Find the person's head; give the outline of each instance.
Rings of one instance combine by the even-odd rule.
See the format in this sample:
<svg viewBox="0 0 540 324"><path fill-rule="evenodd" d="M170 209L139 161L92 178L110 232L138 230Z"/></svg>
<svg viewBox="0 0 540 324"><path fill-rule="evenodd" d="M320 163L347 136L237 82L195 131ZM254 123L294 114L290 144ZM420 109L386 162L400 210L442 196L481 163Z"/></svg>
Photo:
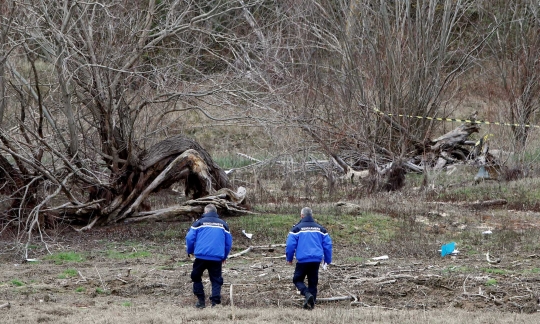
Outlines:
<svg viewBox="0 0 540 324"><path fill-rule="evenodd" d="M303 207L305 208L302 208L301 213L301 218L305 217L306 216L312 216L312 212L311 208L307 207Z"/></svg>
<svg viewBox="0 0 540 324"><path fill-rule="evenodd" d="M217 212L217 210L215 206L216 205L210 204L209 204L205 206L204 210L204 214L206 214L212 212Z"/></svg>

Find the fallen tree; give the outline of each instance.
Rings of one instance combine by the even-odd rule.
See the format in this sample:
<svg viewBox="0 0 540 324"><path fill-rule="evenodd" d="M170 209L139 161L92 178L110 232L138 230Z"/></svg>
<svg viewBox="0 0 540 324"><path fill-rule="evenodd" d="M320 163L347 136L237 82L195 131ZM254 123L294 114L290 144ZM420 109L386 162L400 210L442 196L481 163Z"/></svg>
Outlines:
<svg viewBox="0 0 540 324"><path fill-rule="evenodd" d="M246 190L241 186L237 192L230 190L228 176L211 158L209 154L200 145L194 141L182 136L174 136L158 143L143 153L137 165L129 168L130 172L117 183L115 188L100 188L98 196L93 194L90 198L94 200L107 197L104 204L100 203L93 208L78 209L77 206L66 206L63 210L71 210L71 214L90 216L94 215L92 221L80 230L86 230L97 224L110 224L122 221L131 222L149 220L168 220L182 216L191 218L201 214L205 205L212 203L222 212L226 214L239 214L248 212L241 205L245 198ZM168 188L177 183L183 183L185 196L193 198L182 204L151 211L146 202L149 195ZM117 196L111 196L111 192L118 192Z"/></svg>
<svg viewBox="0 0 540 324"><path fill-rule="evenodd" d="M461 163L467 163L488 168L492 177L499 173L501 167L499 161L489 153L489 144L486 140L487 135L478 140L471 139L471 135L480 131L479 125L474 118L470 118L470 122L464 123L452 130L434 139L427 139L421 141L415 137L393 117L385 115L380 115L381 120L389 127L401 135L403 141L411 144L412 148L408 153L399 155L373 142L370 142L360 147L371 147L371 151L363 151L352 149L356 146L346 141L337 145L329 146L316 130L309 125L305 125L302 127L330 158L326 161L318 161L317 166L323 169L326 177L333 177L331 173L338 173L336 177L346 181L355 182L365 179L370 185L370 191L384 190L389 191L398 190L404 186L404 175L408 172L422 173L432 170L440 170L450 165ZM328 172L329 168L333 172Z"/></svg>
<svg viewBox="0 0 540 324"><path fill-rule="evenodd" d="M34 188L32 192L37 193L44 182L42 175L32 178L25 176L5 159L0 160L5 166L1 169L12 171L0 173L6 184L4 194L9 190L13 191L11 213L5 213L3 217L4 223L27 224L29 229L41 227L48 221L60 220L76 225L84 225L80 230L87 230L97 225L106 225L122 222L136 222L148 220L168 220L182 218L192 218L201 214L205 205L212 202L223 215L235 215L248 213L245 207L246 188L241 187L236 191L232 190L226 173L214 162L206 150L196 142L183 136L178 135L163 140L141 153L135 163L124 161L119 164L124 171L119 178L111 177L108 182L96 177L76 177L76 172L82 172L72 165L74 172L68 173L64 170L49 173L50 179L58 184L57 190L37 199L35 195L29 197L17 193L25 192L24 188ZM171 187L174 184L181 184L185 188L184 195L190 199L181 204L166 207L162 209L152 210L149 200L150 195ZM28 206L28 214L23 216L14 213L23 202ZM57 206L51 206L51 201L68 200ZM60 195L64 190L66 195Z"/></svg>

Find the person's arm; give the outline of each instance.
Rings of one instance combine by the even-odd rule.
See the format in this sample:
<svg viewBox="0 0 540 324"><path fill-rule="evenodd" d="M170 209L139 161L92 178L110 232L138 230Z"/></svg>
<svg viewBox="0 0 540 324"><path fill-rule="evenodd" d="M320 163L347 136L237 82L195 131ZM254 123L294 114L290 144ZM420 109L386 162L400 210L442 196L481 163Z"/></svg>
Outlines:
<svg viewBox="0 0 540 324"><path fill-rule="evenodd" d="M186 236L186 251L188 255L192 254L194 253L195 245L197 234L197 230L192 227L191 227L188 232Z"/></svg>
<svg viewBox="0 0 540 324"><path fill-rule="evenodd" d="M289 233L287 238L286 245L286 260L288 263L292 263L295 251L297 247L298 241L298 235L293 234Z"/></svg>
<svg viewBox="0 0 540 324"><path fill-rule="evenodd" d="M330 264L332 261L332 240L329 234L325 234L323 238L323 245L324 257L324 261L326 264Z"/></svg>
<svg viewBox="0 0 540 324"><path fill-rule="evenodd" d="M229 233L231 232L225 232L225 250L224 261L226 260L231 250L232 246L232 235Z"/></svg>

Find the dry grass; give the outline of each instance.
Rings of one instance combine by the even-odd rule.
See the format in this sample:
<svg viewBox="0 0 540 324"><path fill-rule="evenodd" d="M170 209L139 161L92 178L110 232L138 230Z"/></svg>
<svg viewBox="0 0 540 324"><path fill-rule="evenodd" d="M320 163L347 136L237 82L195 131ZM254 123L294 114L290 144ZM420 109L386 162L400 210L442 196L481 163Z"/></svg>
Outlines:
<svg viewBox="0 0 540 324"><path fill-rule="evenodd" d="M492 312L477 312L473 313L461 310L451 309L445 309L433 311L395 311L375 307L371 308L347 308L321 307L312 311L305 311L300 309L274 308L234 309L227 307L200 310L174 305L157 303L153 304L139 305L134 301L135 306L122 306L98 305L92 308L69 308L48 304L37 304L30 306L22 306L14 305L10 310L0 310L0 322L13 324L36 323L86 323L103 324L108 323L121 324L150 323L224 323L228 322L241 323L396 323L404 324L429 323L521 323L525 324L538 322L538 316L534 314L530 315ZM234 321L232 318L234 312Z"/></svg>
<svg viewBox="0 0 540 324"><path fill-rule="evenodd" d="M283 243L302 206L312 206L317 219L329 229L335 244L335 263L347 268L337 267L321 275L320 293L324 298L352 293L367 307L355 307L346 302L332 304L322 303L312 312L301 310L290 278L293 270L279 259L266 268L253 268L258 264L269 264L264 253L254 253L228 262L224 276L226 282L246 286L235 291L234 321L226 288L223 309L194 310L189 277L189 260L185 260L183 241L190 222L143 224L96 229L82 236L57 233L62 242L48 247L69 250L78 248L87 252L88 259L80 264L55 264L52 260L33 265L25 264L12 268L18 261L6 254L0 269L0 305L9 300L12 307L0 309L0 323L210 323L223 322L256 323L512 323L536 323L535 316L518 313L535 313L540 307L536 302L539 291L537 276L540 266L538 237L539 219L536 202L540 196L540 180L531 177L509 182L486 182L474 184L472 179L477 171L476 167L462 166L451 174L444 171L430 173L428 190L419 190L422 177L408 174L405 188L399 192L368 194L362 183L336 185L333 192L329 190L327 181L319 175L287 173L277 167L235 174L233 183L247 187L252 210L261 214L228 219L234 238L234 251L238 252L250 245ZM437 251L442 243L456 241L461 254L455 259L441 258ZM477 209L467 206L476 200L507 198L508 205ZM58 275L71 268L80 271L90 281L79 284L79 277L59 279ZM164 206L183 200L172 193L156 197L155 205ZM375 267L365 267L365 260L386 254L391 258ZM125 284L116 279L119 273L124 276L127 268L132 268L133 281ZM500 264L490 265L484 260L487 250L503 260ZM335 205L340 200L356 204L357 208L347 210ZM393 284L379 284L397 273L401 275ZM250 242L241 233L242 228L255 235ZM147 250L150 255L130 258L131 254ZM46 294L56 296L55 302L41 301ZM489 227L494 235L486 237L480 233ZM24 285L18 288L11 282L16 278ZM97 293L104 281L107 291ZM37 246L31 257L40 257ZM291 181L291 187L284 186L285 181ZM484 295L475 297L480 288ZM283 252L274 251L271 257Z"/></svg>
<svg viewBox="0 0 540 324"><path fill-rule="evenodd" d="M82 236L72 232L63 233L61 244L48 245L54 251L86 251L85 261L58 264L45 258L46 251L38 244L31 254L42 262L18 264L21 260L10 254L0 255L0 305L10 300L12 307L0 309L0 323L205 323L228 322L251 323L484 323L535 323L533 317L521 313L536 313L539 308L536 302L539 287L536 277L540 268L540 259L530 255L538 252L538 230L532 226L516 231L509 229L510 223L525 222L536 224L534 215L503 210L471 211L456 204L432 204L418 199L422 194L391 193L365 197L356 201L360 207L358 213L346 214L329 203L313 204L316 218L330 230L335 242L334 268L320 273L320 298L353 294L365 307L351 306L349 302L321 303L311 312L303 310L291 282L292 268L281 259L270 260L265 257L280 257L282 250L254 252L228 261L224 270L223 308L199 311L193 308L194 301L189 277L190 265L183 250L183 240L190 222L139 224L96 229ZM235 251L244 250L247 246L283 242L302 205L291 203L279 213L228 219L233 234ZM456 258L441 258L437 251L441 243L454 239L462 253ZM479 225L502 223L491 237L482 237ZM484 257L485 251L498 252L503 262L489 266ZM391 258L374 267L363 265L367 259L385 254ZM234 284L234 322L228 294L229 283ZM58 278L69 269L79 270L85 279L79 276ZM242 228L255 235L249 242L241 233ZM149 255L132 258L126 256L147 250ZM486 213L495 215L490 219L485 217ZM382 284L393 278L393 283ZM132 269L128 278L126 269ZM121 254L127 258L113 257Z"/></svg>

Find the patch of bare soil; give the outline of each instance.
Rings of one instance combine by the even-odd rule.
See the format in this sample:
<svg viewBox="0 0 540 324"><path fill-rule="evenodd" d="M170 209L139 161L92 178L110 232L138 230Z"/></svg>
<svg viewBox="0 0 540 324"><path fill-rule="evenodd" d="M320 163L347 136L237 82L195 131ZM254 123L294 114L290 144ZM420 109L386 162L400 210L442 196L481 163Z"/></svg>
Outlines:
<svg viewBox="0 0 540 324"><path fill-rule="evenodd" d="M46 247L54 252L65 251L84 252L84 261L72 262L46 258L48 254L44 247L35 248L29 257L39 259L39 262L24 262L15 252L13 243L9 237L2 237L0 261L0 307L0 322L6 318L15 323L24 323L32 312L40 313L42 320L29 321L53 322L86 309L102 310L113 309L120 314L134 306L151 308L157 315L163 307L192 308L195 302L190 281L191 261L185 255L184 239L189 223L155 223L97 229L83 234L67 230L61 233L55 243ZM335 245L335 262L325 271L321 269L320 274L317 310L361 308L395 310L437 310L452 309L470 311L488 311L520 313L535 313L539 311L540 273L540 254L513 252L497 255L499 263L488 263L485 255L477 254L441 258L436 252L430 257L410 257L390 254L388 259L374 262L366 259L353 261L359 247ZM229 260L224 267L223 306L230 307L232 303L236 309L283 308L301 311L302 299L297 293L291 281L294 268L285 262L283 247L258 249ZM238 231L233 233L235 238L235 252L240 251L252 244ZM209 280L205 277L206 292L210 291Z"/></svg>

